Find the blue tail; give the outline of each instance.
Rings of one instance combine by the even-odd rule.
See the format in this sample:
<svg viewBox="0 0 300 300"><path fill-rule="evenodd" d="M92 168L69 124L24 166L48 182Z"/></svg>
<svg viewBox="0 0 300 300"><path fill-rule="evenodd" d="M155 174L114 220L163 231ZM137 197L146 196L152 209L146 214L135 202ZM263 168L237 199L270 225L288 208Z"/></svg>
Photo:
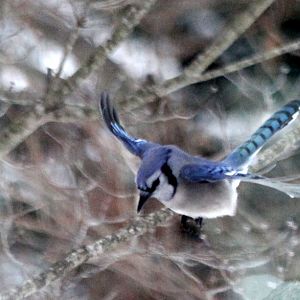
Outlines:
<svg viewBox="0 0 300 300"><path fill-rule="evenodd" d="M274 134L289 124L296 116L300 109L300 100L295 100L290 102L284 106L280 110L275 113L259 128L256 131L248 140L238 147L229 155L223 160L224 163L234 169L238 169L250 163L252 158L265 144Z"/></svg>

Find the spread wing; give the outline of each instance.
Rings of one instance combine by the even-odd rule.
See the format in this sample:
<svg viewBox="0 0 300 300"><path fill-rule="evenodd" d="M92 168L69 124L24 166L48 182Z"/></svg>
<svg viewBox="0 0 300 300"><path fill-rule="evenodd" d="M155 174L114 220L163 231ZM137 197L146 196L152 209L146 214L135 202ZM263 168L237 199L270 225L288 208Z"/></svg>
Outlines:
<svg viewBox="0 0 300 300"><path fill-rule="evenodd" d="M104 92L101 95L99 102L99 110L102 114L105 122L108 128L124 145L131 153L137 156L142 157L144 152L155 145L154 144L142 139L138 139L128 134L120 123L118 115L114 107L113 106L108 93Z"/></svg>
<svg viewBox="0 0 300 300"><path fill-rule="evenodd" d="M250 164L252 159L255 155L269 140L272 136L288 125L296 118L299 113L300 107L300 100L293 100L284 106L278 111L273 114L261 127L259 127L249 139L238 147L230 154L225 158L223 162L229 166L237 170L241 168Z"/></svg>

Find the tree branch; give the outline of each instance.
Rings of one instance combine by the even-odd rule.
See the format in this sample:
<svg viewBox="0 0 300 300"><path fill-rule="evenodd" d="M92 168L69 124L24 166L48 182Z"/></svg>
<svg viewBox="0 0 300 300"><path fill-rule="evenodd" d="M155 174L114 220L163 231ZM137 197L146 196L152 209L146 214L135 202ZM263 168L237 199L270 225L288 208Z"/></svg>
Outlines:
<svg viewBox="0 0 300 300"><path fill-rule="evenodd" d="M186 68L181 76L182 80L192 77L206 70L208 66L212 63L242 35L257 19L275 0L259 0L251 3L247 9L238 16L233 19L235 20L223 29L223 34L218 36L214 41L212 45L202 54L201 54ZM170 80L166 86L172 86L172 80Z"/></svg>
<svg viewBox="0 0 300 300"><path fill-rule="evenodd" d="M251 170L255 172L261 170L275 162L281 157L292 151L293 150L300 147L296 145L299 144L300 130L300 125L299 125L289 132L285 133L285 135L281 137L278 141L272 144L272 146L266 149L261 151L258 156L257 161L252 165L251 166Z"/></svg>
<svg viewBox="0 0 300 300"><path fill-rule="evenodd" d="M246 11L235 17L234 21L228 25L226 27L211 45L207 48L203 54L198 55L190 65L184 69L181 75L166 81L161 86L153 86L145 89L138 90L134 96L130 98L128 102L138 104L143 104L150 101L156 96L161 97L188 85L197 82L199 77L214 61L246 31L257 19L275 0L260 0L251 3Z"/></svg>
<svg viewBox="0 0 300 300"><path fill-rule="evenodd" d="M262 53L256 54L250 57L228 65L221 68L215 70L209 71L203 74L200 74L190 79L188 85L195 83L203 82L235 72L246 68L282 55L288 53L295 51L300 49L300 41L299 39L295 41L283 46L275 48L271 50ZM178 88L184 87L183 85Z"/></svg>
<svg viewBox="0 0 300 300"><path fill-rule="evenodd" d="M92 244L84 246L72 251L62 260L52 265L44 272L27 281L21 286L4 293L0 295L0 299L5 300L11 299L15 300L19 299L23 299L37 292L46 287L56 280L61 279L74 269L86 262L90 259L95 258L107 252L119 244L129 240L133 237L139 236L167 222L175 213L165 207L163 209L145 216L139 216L126 228L100 239Z"/></svg>
<svg viewBox="0 0 300 300"><path fill-rule="evenodd" d="M100 46L96 49L95 53L91 55L83 66L72 76L63 84L62 91L63 95L66 95L72 92L80 83L83 80L93 71L101 66L106 60L108 54L115 50L118 45L125 39L140 22L142 18L146 15L156 2L158 0L144 0L143 3L138 6L130 5L122 18L121 22L115 30L111 38L105 44Z"/></svg>
<svg viewBox="0 0 300 300"><path fill-rule="evenodd" d="M295 51L300 50L300 39L297 40L280 47L277 47L271 50L262 53L256 54L252 56L230 64L220 68L210 71L203 73L204 74L199 73L197 76L191 77L186 81L179 82L177 87L173 86L174 90L169 90L165 88L165 82L161 85L155 85L151 88L152 91L146 89L146 93L143 89L138 90L135 95L130 97L130 104L127 110L134 110L139 108L146 103L151 100L154 95L158 95L161 97L192 84L199 83L207 81L244 69L269 60L282 55Z"/></svg>

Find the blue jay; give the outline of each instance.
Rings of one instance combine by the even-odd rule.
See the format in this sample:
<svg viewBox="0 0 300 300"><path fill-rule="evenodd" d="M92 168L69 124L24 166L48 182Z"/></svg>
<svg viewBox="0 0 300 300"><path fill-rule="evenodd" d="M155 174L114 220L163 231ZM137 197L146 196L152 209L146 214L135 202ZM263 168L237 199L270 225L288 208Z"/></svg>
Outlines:
<svg viewBox="0 0 300 300"><path fill-rule="evenodd" d="M201 228L202 218L213 218L226 215L233 216L236 210L237 202L237 187L241 181L253 182L271 187L286 193L292 197L300 197L300 186L279 181L254 174L248 173L248 167L253 158L257 153L274 134L289 124L298 115L300 108L300 100L294 100L284 106L255 131L253 135L245 142L236 148L224 159L220 161L212 161L199 156L193 156L173 145L162 145L136 138L128 134L120 123L117 113L112 104L108 94L104 91L99 102L99 109L109 130L119 139L130 152L141 159L141 164L136 177L136 184L140 194L137 210L139 212L148 199L152 197L156 198L164 205L182 216L182 225L185 226L187 221L192 218Z"/></svg>

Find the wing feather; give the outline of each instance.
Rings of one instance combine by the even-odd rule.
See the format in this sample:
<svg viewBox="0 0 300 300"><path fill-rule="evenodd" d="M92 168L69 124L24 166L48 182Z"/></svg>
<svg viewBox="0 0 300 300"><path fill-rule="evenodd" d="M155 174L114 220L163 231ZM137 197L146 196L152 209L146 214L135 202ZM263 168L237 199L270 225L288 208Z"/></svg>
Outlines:
<svg viewBox="0 0 300 300"><path fill-rule="evenodd" d="M148 149L152 147L154 144L142 139L138 139L128 134L121 124L117 112L113 106L108 93L104 91L101 95L98 105L99 111L102 112L102 115L107 127L124 145L132 154L142 157L144 152Z"/></svg>

